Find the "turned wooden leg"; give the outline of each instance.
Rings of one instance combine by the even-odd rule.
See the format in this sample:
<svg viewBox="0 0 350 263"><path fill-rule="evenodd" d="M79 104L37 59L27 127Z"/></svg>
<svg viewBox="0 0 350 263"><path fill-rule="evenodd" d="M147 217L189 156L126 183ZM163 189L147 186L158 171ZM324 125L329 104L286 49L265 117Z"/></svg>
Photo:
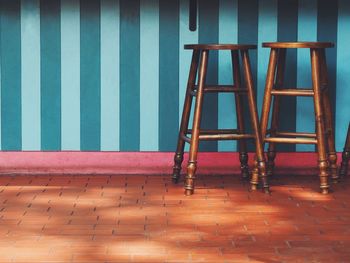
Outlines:
<svg viewBox="0 0 350 263"><path fill-rule="evenodd" d="M344 149L342 155L342 161L341 163L339 175L342 177L346 176L347 174L348 169L348 165L350 158L350 123L349 123L347 135L345 144Z"/></svg>
<svg viewBox="0 0 350 263"><path fill-rule="evenodd" d="M186 135L188 129L188 125L190 116L192 101L192 97L191 92L193 91L196 79L198 65L199 55L199 51L195 50L193 52L192 59L187 86L185 100L183 108L179 134L178 139L177 147L174 158L173 174L172 177L174 183L177 183L180 177L182 163L183 161L184 150L185 142L181 136Z"/></svg>
<svg viewBox="0 0 350 263"><path fill-rule="evenodd" d="M256 107L256 102L254 88L253 80L251 70L249 55L247 50L242 50L241 53L243 64L243 68L248 94L248 102L251 119L252 126L255 137L256 153L256 157L258 172L262 183L262 187L265 192L269 193L269 188L268 179L266 175L265 159L264 155L262 139L261 133L260 131L258 115ZM257 184L256 185L255 177L252 181L252 189L255 189Z"/></svg>
<svg viewBox="0 0 350 263"><path fill-rule="evenodd" d="M238 144L239 154L239 158L241 166L241 174L243 179L247 179L249 178L249 174L248 157L246 141L244 140L239 140ZM244 134L245 132L243 111L242 96L241 94L236 93L235 96L235 100L237 120L237 126L240 134ZM239 63L239 58L238 51L234 50L236 51L231 51L232 64L233 70L233 74L234 84L236 88L241 88L240 68Z"/></svg>
<svg viewBox="0 0 350 263"><path fill-rule="evenodd" d="M250 182L252 191L256 191L258 189L259 181L259 173L258 162L256 154L254 156L254 162L252 170L251 180Z"/></svg>
<svg viewBox="0 0 350 263"><path fill-rule="evenodd" d="M321 192L324 194L328 194L329 190L329 186L328 179L329 176L328 171L328 160L326 150L325 130L324 123L324 119L322 107L321 82L320 84L320 52L316 49L311 49L312 78L313 87L314 93L314 98L315 116L317 128L316 131L317 139L318 157L320 184Z"/></svg>
<svg viewBox="0 0 350 263"><path fill-rule="evenodd" d="M284 80L285 65L286 57L286 49L279 49L278 54L278 60L277 67L276 80L274 89L279 89L283 88ZM278 132L279 121L280 103L280 96L276 96L273 100L272 105L272 114L270 134L272 137L276 137L276 133ZM271 142L270 142L268 147L267 158L267 173L268 177L274 176L273 175L275 165L276 151L276 144Z"/></svg>
<svg viewBox="0 0 350 263"><path fill-rule="evenodd" d="M266 137L269 118L269 116L271 104L272 99L271 92L274 87L276 70L278 49L271 49L271 50L268 69L267 74L263 104L262 111L260 126L261 134L261 141L262 146L261 148L263 152L264 142L264 141ZM257 181L256 174L253 172L258 170L257 164L258 166L259 162L257 159L255 170L253 171L251 183L252 185L252 189L256 189Z"/></svg>
<svg viewBox="0 0 350 263"><path fill-rule="evenodd" d="M206 77L208 62L208 56L209 50L203 50L202 53L199 71L199 75L198 88L196 99L194 116L193 121L192 134L190 146L189 159L187 169L187 173L185 183L185 195L192 195L194 192L194 183L197 166L197 157L199 141L200 126L202 109L203 103L204 89Z"/></svg>
<svg viewBox="0 0 350 263"><path fill-rule="evenodd" d="M325 53L325 49L319 50L320 56L320 71L321 75L320 77L321 81L322 93L322 103L324 114L325 131L327 140L328 157L329 167L330 174L333 182L337 183L339 179L338 173L337 160L337 156L335 146L335 138L333 120L332 109L330 101L329 87L328 73Z"/></svg>

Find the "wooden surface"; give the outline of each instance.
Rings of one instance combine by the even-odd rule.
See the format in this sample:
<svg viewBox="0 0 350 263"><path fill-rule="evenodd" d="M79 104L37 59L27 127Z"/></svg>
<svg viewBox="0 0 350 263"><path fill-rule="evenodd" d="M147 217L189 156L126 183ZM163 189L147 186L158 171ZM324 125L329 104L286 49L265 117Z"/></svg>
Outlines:
<svg viewBox="0 0 350 263"><path fill-rule="evenodd" d="M234 44L188 44L184 46L185 49L202 50L239 50L256 49L257 47L256 45L244 44L246 45Z"/></svg>
<svg viewBox="0 0 350 263"><path fill-rule="evenodd" d="M328 42L267 42L262 44L263 47L276 48L329 48L334 47L334 43Z"/></svg>

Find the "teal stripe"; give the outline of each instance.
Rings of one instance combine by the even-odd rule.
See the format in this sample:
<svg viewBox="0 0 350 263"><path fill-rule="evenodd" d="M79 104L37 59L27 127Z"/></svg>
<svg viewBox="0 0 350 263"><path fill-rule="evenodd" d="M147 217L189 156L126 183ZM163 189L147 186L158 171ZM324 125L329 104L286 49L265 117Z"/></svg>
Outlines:
<svg viewBox="0 0 350 263"><path fill-rule="evenodd" d="M219 38L219 0L200 0L199 3L199 43L217 43ZM202 115L201 127L205 129L218 129L218 94L207 94L204 98L203 108ZM209 57L209 61L207 79L207 84L214 84L218 83L218 56L217 52L211 52ZM218 147L218 141L205 141L201 143L200 148L201 151L217 151Z"/></svg>
<svg viewBox="0 0 350 263"><path fill-rule="evenodd" d="M159 10L160 8L159 39L160 43L159 50L159 151L174 151L177 141L178 131L179 93L179 10L179 0L172 0L170 1L160 1ZM180 47L181 51L182 53L182 47Z"/></svg>
<svg viewBox="0 0 350 263"><path fill-rule="evenodd" d="M238 42L241 44L254 44L258 43L258 0L238 0ZM250 53L251 66L254 82L256 84L257 70L257 52L253 49ZM251 132L251 128L250 115L249 110L247 106L247 100L244 100L244 116L246 131ZM249 140L248 145L248 150L253 151L255 147L253 142Z"/></svg>
<svg viewBox="0 0 350 263"><path fill-rule="evenodd" d="M61 57L60 20L60 1L58 0L46 1L42 0L40 5L41 21L40 19L41 36L40 40L41 50L41 127L41 146L42 150L61 150Z"/></svg>
<svg viewBox="0 0 350 263"><path fill-rule="evenodd" d="M121 0L120 3L121 16L120 27L120 63L122 66L120 70L120 147L122 151L138 151L140 147L140 9L140 0Z"/></svg>
<svg viewBox="0 0 350 263"><path fill-rule="evenodd" d="M336 44L337 40L338 20L338 1L318 0L318 20L317 35L319 41L328 41L333 42ZM329 79L330 95L331 103L332 107L333 119L335 119L336 108L335 106L337 102L335 101L337 89L336 83L337 69L337 44L334 48L330 48L326 50L327 62Z"/></svg>
<svg viewBox="0 0 350 263"><path fill-rule="evenodd" d="M267 69L269 60L270 50L266 48L262 48L262 42L273 42L277 41L277 0L266 0L263 4L259 5L258 33L258 53L257 86L257 107L260 114L261 112L263 99L266 79Z"/></svg>
<svg viewBox="0 0 350 263"><path fill-rule="evenodd" d="M263 42L273 42L277 41L277 33L278 27L277 23L278 17L278 0L266 0L263 5L259 5L258 24L258 37L257 76L257 89L256 93L257 99L257 109L260 117L261 114L262 106L264 96L265 89L267 70L269 61L270 53L270 49L265 48L261 47Z"/></svg>
<svg viewBox="0 0 350 263"><path fill-rule="evenodd" d="M120 42L119 35L120 22L119 17L120 13L119 8L119 0L116 1L112 0L101 0L101 150L106 151L118 151L120 147L119 137L120 137L119 131L120 127L119 118L120 113L119 106L120 102L119 97L119 88L120 78L119 73L120 69L119 46Z"/></svg>
<svg viewBox="0 0 350 263"><path fill-rule="evenodd" d="M62 150L80 150L80 6L78 0L62 0L61 3L61 77L62 81L61 86L61 103L62 125L61 129L62 137Z"/></svg>
<svg viewBox="0 0 350 263"><path fill-rule="evenodd" d="M21 40L22 68L21 82L22 84L22 150L41 150L41 136L40 97L40 0L29 0L21 2Z"/></svg>
<svg viewBox="0 0 350 263"><path fill-rule="evenodd" d="M2 59L1 52L1 33L0 36L0 133L2 129L1 113L2 111L2 105L1 107L2 103L1 103L2 101L2 67L1 63ZM1 133L0 136L0 151L2 148L2 141L1 137L2 139ZM0 31L1 29L1 18L0 20Z"/></svg>
<svg viewBox="0 0 350 263"><path fill-rule="evenodd" d="M140 1L140 151L157 151L159 147L159 120L158 116L159 108L159 0Z"/></svg>
<svg viewBox="0 0 350 263"><path fill-rule="evenodd" d="M81 109L80 107L81 121L81 150L86 151L96 151L100 150L101 119L101 97L100 82L101 78L100 53L100 0L92 0L90 1L81 1L80 12L80 16L81 20L80 25L80 57L81 61L80 68L81 72L80 77L81 88L80 93Z"/></svg>
<svg viewBox="0 0 350 263"><path fill-rule="evenodd" d="M180 0L179 29L179 96L179 124L181 119L186 90L191 60L192 52L183 49L185 44L194 44L198 43L199 38L198 34L198 30L193 32L189 30L189 22L188 15L189 9L188 0ZM192 112L190 120L190 125L192 124L193 116L193 106L192 108ZM188 151L190 145L186 144L185 146L185 150Z"/></svg>
<svg viewBox="0 0 350 263"><path fill-rule="evenodd" d="M21 50L21 34L20 11L20 1L0 1L0 34L1 72L1 134L2 150L21 150L22 143L21 132Z"/></svg>
<svg viewBox="0 0 350 263"><path fill-rule="evenodd" d="M336 81L337 85L336 102L336 119L335 117L336 127L335 131L336 133L336 147L337 151L342 151L344 146L348 124L350 120L350 100L349 94L350 72L349 62L350 60L350 50L349 46L350 40L350 2L347 0L339 0L339 4L338 11L339 9L338 20L338 30L337 45L338 49L337 60L337 77Z"/></svg>
<svg viewBox="0 0 350 263"><path fill-rule="evenodd" d="M298 37L297 33L298 27L298 0L286 0L282 2L280 0L278 3L278 41L296 41ZM282 100L280 112L281 116L287 116L289 117L280 118L280 124L279 126L281 131L295 131L296 127L296 98L288 97L282 97L281 102ZM297 55L296 50L288 50L287 57L286 69L285 80L284 86L286 87L295 88L297 83L296 84L297 66ZM295 145L278 145L278 149L285 151L295 151Z"/></svg>
<svg viewBox="0 0 350 263"><path fill-rule="evenodd" d="M219 43L238 43L238 28L237 24L238 20L238 4L237 0L232 1L230 0L220 0L219 13ZM221 129L227 129L236 127L237 125L234 96L233 94L218 94L218 127ZM225 84L232 85L233 81L232 74L232 70L231 53L227 51L219 52L219 71L218 76L220 84ZM218 141L218 151L235 151L237 147L236 141Z"/></svg>
<svg viewBox="0 0 350 263"><path fill-rule="evenodd" d="M317 41L317 0L299 0L298 32L298 41ZM315 128L314 106L313 105L312 99L299 97L297 100L297 118L296 129L300 132L313 132ZM311 74L310 51L307 49L299 49L297 52L297 86L301 88L312 88ZM314 151L315 147L311 145L297 145L296 147L297 151Z"/></svg>

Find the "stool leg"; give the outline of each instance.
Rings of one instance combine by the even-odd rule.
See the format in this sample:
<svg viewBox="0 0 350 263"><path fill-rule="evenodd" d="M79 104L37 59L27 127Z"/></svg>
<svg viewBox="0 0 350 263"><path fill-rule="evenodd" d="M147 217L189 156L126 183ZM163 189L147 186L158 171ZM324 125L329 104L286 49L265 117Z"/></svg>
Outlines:
<svg viewBox="0 0 350 263"><path fill-rule="evenodd" d="M348 169L348 163L350 159L350 122L348 128L347 136L344 148L342 155L342 161L341 163L339 175L342 177L346 176Z"/></svg>
<svg viewBox="0 0 350 263"><path fill-rule="evenodd" d="M333 122L332 109L330 101L329 87L328 73L325 52L324 48L319 51L320 53L321 77L321 84L324 89L322 93L322 100L324 112L325 122L325 130L327 137L328 155L328 159L331 177L334 183L338 182L339 178L338 176L337 157L335 146L335 136L333 127Z"/></svg>
<svg viewBox="0 0 350 263"><path fill-rule="evenodd" d="M241 165L241 174L243 179L248 179L249 177L249 173L248 158L246 142L245 140L239 140L238 144L239 148L239 157ZM240 135L245 133L244 121L243 110L242 99L242 95L237 93L235 93L235 104L236 106L237 124ZM234 50L236 51L231 51L232 64L233 68L233 74L234 84L237 88L241 88L240 70L239 63L239 58L238 51Z"/></svg>
<svg viewBox="0 0 350 263"><path fill-rule="evenodd" d="M278 49L271 49L271 50L268 69L267 73L265 89L264 96L262 111L260 127L261 128L262 144L264 147L264 141L266 137L268 123L271 104L272 99L271 92L274 86L276 70L277 60L277 55ZM255 189L257 184L254 173L253 171L252 182L251 180L252 188L253 189Z"/></svg>
<svg viewBox="0 0 350 263"><path fill-rule="evenodd" d="M263 148L262 138L259 125L258 115L256 107L256 103L253 80L251 70L249 55L247 50L242 50L241 53L243 64L243 69L247 87L248 93L248 100L249 108L253 130L255 136L256 150L256 158L258 170L259 174L261 178L263 190L267 193L269 192L269 186L266 174L265 160ZM252 187L256 189L256 182L252 180Z"/></svg>
<svg viewBox="0 0 350 263"><path fill-rule="evenodd" d="M188 125L190 116L192 102L192 98L191 91L193 91L196 79L198 65L199 57L199 53L198 49L193 51L192 59L189 76L186 92L185 100L183 108L179 134L176 152L174 158L173 174L172 178L174 183L177 183L180 177L182 163L183 159L185 142L182 137L182 136L186 135L188 129Z"/></svg>
<svg viewBox="0 0 350 263"><path fill-rule="evenodd" d="M284 79L285 66L286 56L286 49L279 49L278 56L277 69L276 78L275 89L279 89L283 87ZM280 101L280 96L276 96L273 100L272 105L272 114L270 134L273 137L275 137L278 130L279 119ZM269 143L269 145L267 155L267 174L269 177L273 175L273 173L275 165L276 151L276 144L274 143Z"/></svg>
<svg viewBox="0 0 350 263"><path fill-rule="evenodd" d="M326 145L325 134L324 119L322 107L322 101L320 77L320 52L316 49L311 49L312 78L313 87L314 93L314 100L315 114L317 127L316 131L317 137L318 157L318 161L320 172L319 174L320 178L320 186L322 194L326 194L329 192L328 175L329 177L328 170L328 160L326 152Z"/></svg>
<svg viewBox="0 0 350 263"><path fill-rule="evenodd" d="M193 120L192 135L191 139L189 157L187 169L187 173L185 183L185 195L192 195L194 191L194 185L195 175L197 167L197 157L199 141L199 137L201 117L203 103L204 89L207 71L209 50L203 50L202 53L199 71L199 76L198 89L196 99L194 116Z"/></svg>

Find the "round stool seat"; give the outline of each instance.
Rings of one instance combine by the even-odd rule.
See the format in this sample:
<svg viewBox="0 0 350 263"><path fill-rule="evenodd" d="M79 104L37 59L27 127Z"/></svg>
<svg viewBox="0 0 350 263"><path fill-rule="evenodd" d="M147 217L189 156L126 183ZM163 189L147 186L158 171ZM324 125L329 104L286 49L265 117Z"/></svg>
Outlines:
<svg viewBox="0 0 350 263"><path fill-rule="evenodd" d="M263 43L262 45L263 47L274 48L312 48L316 49L325 48L330 48L334 47L334 43L328 42L270 42L266 43Z"/></svg>
<svg viewBox="0 0 350 263"><path fill-rule="evenodd" d="M185 49L198 50L241 50L256 49L257 47L256 45L242 44L243 45L237 44L188 44L183 46Z"/></svg>

